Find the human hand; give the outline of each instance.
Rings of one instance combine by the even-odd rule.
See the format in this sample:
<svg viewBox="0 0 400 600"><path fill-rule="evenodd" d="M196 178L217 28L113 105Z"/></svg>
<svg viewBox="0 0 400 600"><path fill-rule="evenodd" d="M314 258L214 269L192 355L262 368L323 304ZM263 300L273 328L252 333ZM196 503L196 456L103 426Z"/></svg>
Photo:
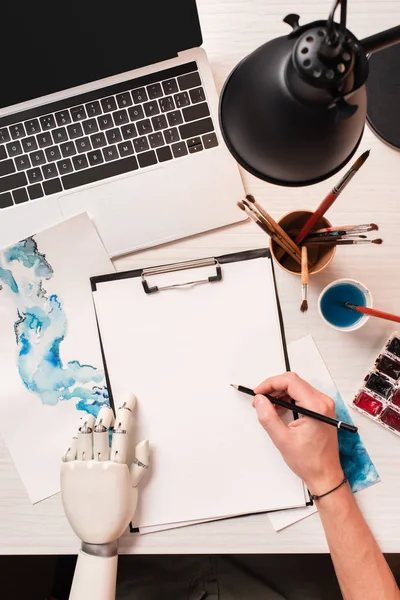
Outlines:
<svg viewBox="0 0 400 600"><path fill-rule="evenodd" d="M118 410L113 432L111 451L109 447L109 429L114 423L114 413L110 407L102 407L96 421L93 416L86 414L81 419L78 432L64 456L61 466L61 492L64 509L69 522L78 537L86 544L107 544L117 541L127 527L134 514L138 498L138 485L148 467L149 457L149 442L145 440L137 445L135 451L135 458L129 469L126 462L133 411L136 404L136 397L130 393L125 399Z"/></svg>
<svg viewBox="0 0 400 600"><path fill-rule="evenodd" d="M343 471L340 464L337 432L336 428L309 417L301 417L286 425L280 417L281 412L264 396L256 395L253 401L253 405L256 409L260 423L264 428L292 471L304 481L312 494L319 495L324 493L339 484L343 478ZM256 394L268 394L276 397L295 400L296 404L331 417L335 417L335 403L331 398L318 391L305 381L293 373L286 373L279 376L269 378L254 389Z"/></svg>

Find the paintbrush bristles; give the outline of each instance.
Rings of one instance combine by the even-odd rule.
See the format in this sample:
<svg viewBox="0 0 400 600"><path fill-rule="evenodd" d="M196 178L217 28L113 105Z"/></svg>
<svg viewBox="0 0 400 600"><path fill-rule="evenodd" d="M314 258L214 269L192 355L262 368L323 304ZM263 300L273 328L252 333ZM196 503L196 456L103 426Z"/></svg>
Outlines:
<svg viewBox="0 0 400 600"><path fill-rule="evenodd" d="M357 159L352 167L353 169L358 171L362 166L368 158L370 154L370 150L367 150Z"/></svg>

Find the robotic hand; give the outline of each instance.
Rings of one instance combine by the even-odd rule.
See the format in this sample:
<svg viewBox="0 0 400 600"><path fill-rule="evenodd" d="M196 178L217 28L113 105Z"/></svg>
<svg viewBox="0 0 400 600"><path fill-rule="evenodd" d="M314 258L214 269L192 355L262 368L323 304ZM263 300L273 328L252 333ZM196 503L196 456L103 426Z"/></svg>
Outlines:
<svg viewBox="0 0 400 600"><path fill-rule="evenodd" d="M102 407L96 420L89 414L81 418L78 432L64 456L61 468L61 492L64 509L70 525L82 542L82 547L79 554L70 596L70 600L113 600L115 595L117 568L117 541L127 527L133 516L137 505L138 495L137 486L148 468L149 458L149 442L145 440L136 446L134 459L130 469L126 463L129 446L129 434L132 424L132 417L136 402L135 396L129 395L123 402L117 412L110 451L108 430L114 423L114 414L110 407Z"/></svg>

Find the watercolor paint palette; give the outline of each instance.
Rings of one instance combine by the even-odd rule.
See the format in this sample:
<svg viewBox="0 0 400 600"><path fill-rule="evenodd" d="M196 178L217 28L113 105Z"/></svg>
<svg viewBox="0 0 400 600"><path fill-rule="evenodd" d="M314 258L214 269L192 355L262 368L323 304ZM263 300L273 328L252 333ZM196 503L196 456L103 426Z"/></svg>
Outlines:
<svg viewBox="0 0 400 600"><path fill-rule="evenodd" d="M400 332L394 332L389 339L376 359L373 367L366 376L360 388L357 392L352 402L352 407L398 435L400 435Z"/></svg>

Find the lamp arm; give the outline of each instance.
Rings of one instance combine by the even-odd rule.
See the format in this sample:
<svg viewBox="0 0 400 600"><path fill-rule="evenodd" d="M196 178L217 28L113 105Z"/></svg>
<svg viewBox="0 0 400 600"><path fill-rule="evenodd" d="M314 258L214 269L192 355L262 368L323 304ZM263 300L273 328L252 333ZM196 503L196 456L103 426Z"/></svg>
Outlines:
<svg viewBox="0 0 400 600"><path fill-rule="evenodd" d="M335 28L334 16L337 9L340 4L341 8L340 29L343 34L346 30L347 12L347 0L334 0L334 3L327 21L327 40L328 44L332 44L336 41L337 37L337 32Z"/></svg>
<svg viewBox="0 0 400 600"><path fill-rule="evenodd" d="M367 54L371 54L375 52L391 46L396 44L400 42L400 25L394 27L360 40L360 44Z"/></svg>

